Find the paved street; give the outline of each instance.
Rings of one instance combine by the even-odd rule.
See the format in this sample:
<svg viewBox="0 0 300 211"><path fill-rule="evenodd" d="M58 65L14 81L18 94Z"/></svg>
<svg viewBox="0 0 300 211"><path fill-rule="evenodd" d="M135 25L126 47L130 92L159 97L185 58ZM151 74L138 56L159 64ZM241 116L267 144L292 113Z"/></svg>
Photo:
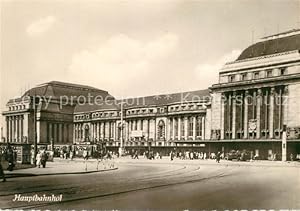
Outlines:
<svg viewBox="0 0 300 211"><path fill-rule="evenodd" d="M212 209L261 209L300 208L299 192L300 188L300 169L298 164L274 162L258 162L248 163L224 161L217 165L214 161L178 161L172 162L167 159L150 161L145 159L133 160L124 158L116 161L117 170L84 174L49 175L29 177L10 178L8 182L0 184L0 208L4 208L69 209L152 209L189 209L193 208ZM63 195L63 201L58 203L36 202L13 202L16 193L26 196L49 194ZM78 165L74 162L71 167Z"/></svg>

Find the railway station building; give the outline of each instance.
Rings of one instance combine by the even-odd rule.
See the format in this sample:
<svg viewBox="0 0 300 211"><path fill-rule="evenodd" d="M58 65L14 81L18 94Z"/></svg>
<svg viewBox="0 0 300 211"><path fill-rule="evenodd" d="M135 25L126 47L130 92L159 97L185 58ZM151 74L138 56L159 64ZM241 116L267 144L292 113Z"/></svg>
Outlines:
<svg viewBox="0 0 300 211"><path fill-rule="evenodd" d="M287 155L300 155L300 30L292 30L263 38L245 49L235 61L229 61L221 69L219 73L219 82L204 90L168 94L125 99L116 99L106 91L89 86L53 81L38 86L26 91L20 98L8 100L6 111L2 113L6 119L4 143L10 143L16 146L32 145L36 139L38 144L49 148L74 147L79 151L85 148L92 148L99 144L111 150L117 150L122 145L126 150L137 149L142 151L149 149L167 154L172 150L190 150L210 153L220 151L226 153L232 150L247 150L251 151L262 159L272 159L275 153L281 160L283 133L287 130Z"/></svg>

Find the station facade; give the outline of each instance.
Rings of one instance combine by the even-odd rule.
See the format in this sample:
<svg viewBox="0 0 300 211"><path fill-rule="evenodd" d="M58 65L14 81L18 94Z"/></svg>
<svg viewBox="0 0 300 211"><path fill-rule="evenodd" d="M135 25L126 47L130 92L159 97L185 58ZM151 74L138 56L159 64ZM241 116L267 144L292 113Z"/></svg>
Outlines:
<svg viewBox="0 0 300 211"><path fill-rule="evenodd" d="M238 150L246 149L253 152L262 159L271 159L275 153L281 160L282 140L283 131L287 130L287 154L296 155L300 153L300 30L290 31L266 37L245 49L237 59L224 65L219 74L219 83L213 85L207 89L187 92L117 100L106 91L92 87L54 81L42 84L29 90L21 97L17 99L11 99L7 104L7 110L2 114L6 117L5 138L1 141L12 143L16 145L33 144L36 135L37 144L55 147L74 145L79 146L90 146L101 143L112 150L117 150L121 145L121 138L125 149L137 149L144 150L150 147L154 150L159 150L166 154L174 149L181 150L195 150L209 153L219 151L228 152L233 149Z"/></svg>

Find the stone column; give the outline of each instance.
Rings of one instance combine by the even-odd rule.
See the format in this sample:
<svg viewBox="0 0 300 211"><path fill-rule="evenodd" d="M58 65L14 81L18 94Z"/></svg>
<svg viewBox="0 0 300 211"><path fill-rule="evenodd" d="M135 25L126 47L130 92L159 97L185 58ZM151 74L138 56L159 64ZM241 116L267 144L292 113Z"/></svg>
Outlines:
<svg viewBox="0 0 300 211"><path fill-rule="evenodd" d="M16 120L15 116L12 116L12 134L13 132L12 137L12 141L15 142L16 136Z"/></svg>
<svg viewBox="0 0 300 211"><path fill-rule="evenodd" d="M59 138L61 143L64 143L65 141L65 127L63 123L60 123L59 126L59 135L60 137Z"/></svg>
<svg viewBox="0 0 300 211"><path fill-rule="evenodd" d="M116 121L114 121L114 137L113 137L115 142L116 141L118 140L117 134L118 132L118 125ZM125 129L124 127L123 130L121 131L122 133Z"/></svg>
<svg viewBox="0 0 300 211"><path fill-rule="evenodd" d="M243 113L244 117L244 139L247 139L248 137L248 102L249 92L250 91L246 90L244 96L244 115Z"/></svg>
<svg viewBox="0 0 300 211"><path fill-rule="evenodd" d="M278 104L279 110L279 119L277 128L279 129L283 129L282 128L281 122L283 122L282 119L282 115L283 117L282 112L282 104L283 90L281 89L280 88L279 93L278 99L279 97L278 102L279 106Z"/></svg>
<svg viewBox="0 0 300 211"><path fill-rule="evenodd" d="M178 140L181 140L181 117L178 117Z"/></svg>
<svg viewBox="0 0 300 211"><path fill-rule="evenodd" d="M12 130L13 123L13 119L11 115L9 118L9 138L10 136L9 141L12 142L13 140L13 128Z"/></svg>
<svg viewBox="0 0 300 211"><path fill-rule="evenodd" d="M96 141L97 128L97 124L98 123L95 122L91 123L92 127L93 128L91 133L92 135L92 140L95 141Z"/></svg>
<svg viewBox="0 0 300 211"><path fill-rule="evenodd" d="M205 118L204 115L201 119L202 121L202 125L201 123L202 128L201 131L202 129L201 138L203 141L205 138Z"/></svg>
<svg viewBox="0 0 300 211"><path fill-rule="evenodd" d="M58 135L59 133L58 139L61 144L62 142L62 124L57 125L59 126L59 132Z"/></svg>
<svg viewBox="0 0 300 211"><path fill-rule="evenodd" d="M59 142L57 140L57 125L55 122L53 125L53 133L54 131L53 135L53 139L54 143L55 143Z"/></svg>
<svg viewBox="0 0 300 211"><path fill-rule="evenodd" d="M151 120L147 119L147 140L149 140L150 136L150 121Z"/></svg>
<svg viewBox="0 0 300 211"><path fill-rule="evenodd" d="M10 139L8 138L10 137L9 132L10 127L9 126L9 118L7 115L6 120L6 142L9 142Z"/></svg>
<svg viewBox="0 0 300 211"><path fill-rule="evenodd" d="M48 140L51 145L52 143L52 138L53 140L52 133L52 123L49 122L48 125L49 123L48 130L48 134L49 140Z"/></svg>
<svg viewBox="0 0 300 211"><path fill-rule="evenodd" d="M261 129L260 125L261 119L261 114L262 98L262 91L263 90L259 89L257 91L257 97L256 112L256 124L257 122L256 129L256 138L259 139L261 134Z"/></svg>
<svg viewBox="0 0 300 211"><path fill-rule="evenodd" d="M232 139L235 139L236 137L236 92L233 92L232 99Z"/></svg>
<svg viewBox="0 0 300 211"><path fill-rule="evenodd" d="M24 137L26 137L28 143L29 139L28 134L28 114L24 114L23 123L24 124L23 127L23 133Z"/></svg>
<svg viewBox="0 0 300 211"><path fill-rule="evenodd" d="M13 117L9 116L9 142L12 142L12 118Z"/></svg>
<svg viewBox="0 0 300 211"><path fill-rule="evenodd" d="M196 116L191 117L193 118L193 140L196 140Z"/></svg>
<svg viewBox="0 0 300 211"><path fill-rule="evenodd" d="M168 125L166 129L166 135L167 137L166 138L168 142L171 138L171 118L169 118L167 119Z"/></svg>
<svg viewBox="0 0 300 211"><path fill-rule="evenodd" d="M91 140L89 140L93 142L94 140L94 123L92 123L94 122L90 123L90 134Z"/></svg>
<svg viewBox="0 0 300 211"><path fill-rule="evenodd" d="M75 135L73 135L75 142L77 142L78 136L78 126L76 122L73 129L73 134Z"/></svg>
<svg viewBox="0 0 300 211"><path fill-rule="evenodd" d="M188 140L188 117L184 117L184 136L185 140Z"/></svg>
<svg viewBox="0 0 300 211"><path fill-rule="evenodd" d="M288 121L287 122L288 114L288 86L287 84L284 88L283 93L283 97L282 95L283 99L282 101L283 111L283 125L287 125Z"/></svg>
<svg viewBox="0 0 300 211"><path fill-rule="evenodd" d="M19 127L19 116L16 116L15 119L16 135L15 134L16 140L16 142L19 142L19 130L20 132Z"/></svg>
<svg viewBox="0 0 300 211"><path fill-rule="evenodd" d="M172 139L175 140L175 124L176 118L173 118L172 125Z"/></svg>
<svg viewBox="0 0 300 211"><path fill-rule="evenodd" d="M153 121L154 123L154 140L156 144L157 138L157 124L156 119L155 117Z"/></svg>
<svg viewBox="0 0 300 211"><path fill-rule="evenodd" d="M100 122L97 122L97 134L98 140L101 140L102 137L101 136L102 131L101 124Z"/></svg>
<svg viewBox="0 0 300 211"><path fill-rule="evenodd" d="M224 129L225 125L224 127L225 121L225 104L224 102L225 96L223 92L221 95L221 102L220 100L221 106L220 104L221 110L221 129L220 134L221 132L220 136L221 140L224 140L225 128Z"/></svg>
<svg viewBox="0 0 300 211"><path fill-rule="evenodd" d="M22 144L24 140L23 141L24 134L23 130L24 124L24 118L22 114L21 119L21 123L20 125L21 129L21 133L20 135L21 139Z"/></svg>
<svg viewBox="0 0 300 211"><path fill-rule="evenodd" d="M107 125L106 121L103 121L102 124L103 128L103 132L102 130L103 134L103 137L104 139L107 138L107 134L108 136L107 131Z"/></svg>
<svg viewBox="0 0 300 211"><path fill-rule="evenodd" d="M274 136L274 102L275 88L273 87L271 87L270 99L270 103L269 118L269 137L272 139Z"/></svg>

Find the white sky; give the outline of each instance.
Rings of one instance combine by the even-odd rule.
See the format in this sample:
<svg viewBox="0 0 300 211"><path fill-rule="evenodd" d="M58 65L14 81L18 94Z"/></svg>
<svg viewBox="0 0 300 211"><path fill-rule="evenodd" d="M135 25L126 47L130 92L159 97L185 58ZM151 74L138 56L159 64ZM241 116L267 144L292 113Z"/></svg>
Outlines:
<svg viewBox="0 0 300 211"><path fill-rule="evenodd" d="M226 62L235 59L243 49L252 43L252 31L254 31L254 40L266 35L299 27L300 21L300 0L274 0L224 1L152 0L132 0L128 1L104 0L76 0L70 1L64 0L6 1L0 0L1 12L1 29L0 33L1 45L0 61L1 65L1 107L0 111L4 111L6 102L11 98L20 95L24 90L44 82L55 80L77 83L94 86L108 91L116 97L127 97L205 89L217 81L218 70Z"/></svg>

